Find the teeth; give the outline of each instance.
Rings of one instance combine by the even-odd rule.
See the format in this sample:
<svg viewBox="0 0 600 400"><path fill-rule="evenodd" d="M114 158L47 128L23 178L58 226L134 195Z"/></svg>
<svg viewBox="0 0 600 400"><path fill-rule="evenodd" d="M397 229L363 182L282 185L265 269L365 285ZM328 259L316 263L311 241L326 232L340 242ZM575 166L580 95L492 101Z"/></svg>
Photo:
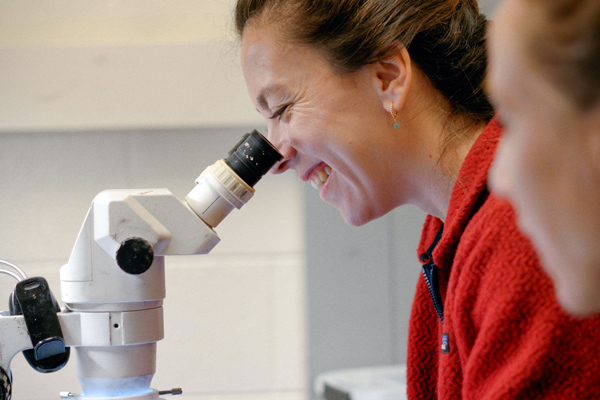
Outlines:
<svg viewBox="0 0 600 400"><path fill-rule="evenodd" d="M311 178L311 185L316 189L320 189L324 184L327 180L331 172L331 168L329 166L325 167L324 171L320 171Z"/></svg>

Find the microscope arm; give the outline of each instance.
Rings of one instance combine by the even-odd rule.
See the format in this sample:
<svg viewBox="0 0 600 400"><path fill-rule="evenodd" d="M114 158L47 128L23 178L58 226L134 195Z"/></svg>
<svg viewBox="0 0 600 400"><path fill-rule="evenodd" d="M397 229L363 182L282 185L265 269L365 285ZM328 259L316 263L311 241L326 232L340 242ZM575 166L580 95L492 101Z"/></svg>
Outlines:
<svg viewBox="0 0 600 400"><path fill-rule="evenodd" d="M3 370L2 372L10 371L10 362L15 355L24 350L32 348L32 342L27 329L23 315L10 315L8 311L4 311L0 316L0 338L4 338L0 344L0 366ZM10 340L6 340L6 338L10 338Z"/></svg>

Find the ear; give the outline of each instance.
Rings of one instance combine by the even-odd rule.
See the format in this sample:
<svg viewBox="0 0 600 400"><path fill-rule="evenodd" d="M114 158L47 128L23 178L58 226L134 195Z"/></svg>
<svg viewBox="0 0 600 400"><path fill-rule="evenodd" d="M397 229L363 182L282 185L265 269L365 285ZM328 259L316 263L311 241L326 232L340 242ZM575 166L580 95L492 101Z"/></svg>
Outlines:
<svg viewBox="0 0 600 400"><path fill-rule="evenodd" d="M397 50L393 56L385 60L373 64L376 89L378 92L384 107L388 112L393 101L395 111L401 110L404 106L410 87L412 80L411 58L406 48L402 45L398 45Z"/></svg>

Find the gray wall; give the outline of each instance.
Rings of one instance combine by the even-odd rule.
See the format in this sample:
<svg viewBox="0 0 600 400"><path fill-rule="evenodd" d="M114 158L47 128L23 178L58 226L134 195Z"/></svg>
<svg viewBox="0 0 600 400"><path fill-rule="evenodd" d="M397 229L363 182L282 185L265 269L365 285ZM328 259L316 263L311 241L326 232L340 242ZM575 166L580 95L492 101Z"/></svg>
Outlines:
<svg viewBox="0 0 600 400"><path fill-rule="evenodd" d="M493 14L495 10L499 3L500 5L500 0L479 0L479 4L481 11L487 15L489 19L493 18Z"/></svg>
<svg viewBox="0 0 600 400"><path fill-rule="evenodd" d="M307 187L304 192L306 223L306 266L308 345L309 375L312 381L320 373L334 369L404 363L406 358L407 323L415 284L421 269L416 255L416 248L425 214L413 207L402 207L384 217L358 228L348 226L334 208L322 202L314 189Z"/></svg>

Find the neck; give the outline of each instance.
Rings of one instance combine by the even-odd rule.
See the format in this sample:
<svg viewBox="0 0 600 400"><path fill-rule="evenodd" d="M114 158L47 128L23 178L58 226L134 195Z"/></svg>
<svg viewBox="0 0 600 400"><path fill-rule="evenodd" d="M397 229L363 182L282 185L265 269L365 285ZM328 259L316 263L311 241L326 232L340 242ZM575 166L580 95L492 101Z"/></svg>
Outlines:
<svg viewBox="0 0 600 400"><path fill-rule="evenodd" d="M487 124L486 122L476 123L470 117L463 115L450 117L450 105L440 92L433 88L429 79L415 67L409 91L406 96L399 122L407 136L410 138L415 157L410 159L410 167L413 173L411 182L405 182L411 186L410 197L401 199L402 204L413 204L426 213L445 221L452 193L461 168L468 153ZM449 144L445 139L449 137L455 138ZM398 145L405 146L404 141Z"/></svg>
<svg viewBox="0 0 600 400"><path fill-rule="evenodd" d="M487 123L480 123L463 132L460 136L463 138L460 142L453 145L448 149L440 148L439 140L432 141L432 151L428 154L437 154L439 157L429 157L428 174L421 182L419 194L415 200L415 205L426 213L445 221L449 206L452 193L461 168L467 155L475 142L485 127Z"/></svg>

